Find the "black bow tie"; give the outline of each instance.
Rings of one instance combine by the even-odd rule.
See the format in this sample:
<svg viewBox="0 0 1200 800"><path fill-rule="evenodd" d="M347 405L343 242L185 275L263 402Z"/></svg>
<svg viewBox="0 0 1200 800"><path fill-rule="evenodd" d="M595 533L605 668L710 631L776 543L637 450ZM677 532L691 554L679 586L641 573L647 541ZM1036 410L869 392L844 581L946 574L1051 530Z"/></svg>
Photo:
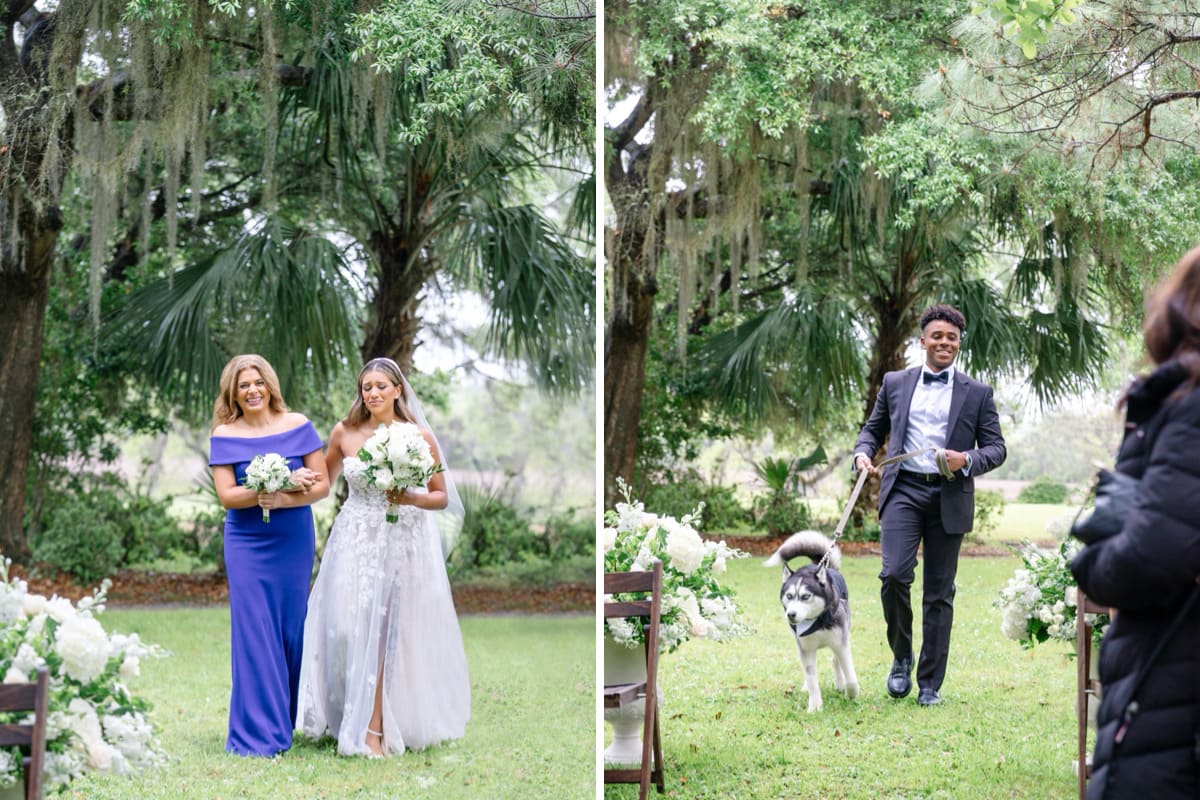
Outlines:
<svg viewBox="0 0 1200 800"><path fill-rule="evenodd" d="M937 373L923 372L923 383L926 384L935 383L948 384L948 372L944 371L943 372Z"/></svg>

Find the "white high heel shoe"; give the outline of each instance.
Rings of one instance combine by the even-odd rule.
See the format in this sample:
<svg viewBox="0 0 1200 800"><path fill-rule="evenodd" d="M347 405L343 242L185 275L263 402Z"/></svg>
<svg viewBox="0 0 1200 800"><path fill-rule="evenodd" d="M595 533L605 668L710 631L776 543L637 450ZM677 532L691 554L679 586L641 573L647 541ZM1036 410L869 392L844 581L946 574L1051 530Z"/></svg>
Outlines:
<svg viewBox="0 0 1200 800"><path fill-rule="evenodd" d="M368 749L367 758L383 758L385 751L383 744L383 731L377 731L367 728L367 734L377 736L379 739L379 744L382 751L377 753Z"/></svg>

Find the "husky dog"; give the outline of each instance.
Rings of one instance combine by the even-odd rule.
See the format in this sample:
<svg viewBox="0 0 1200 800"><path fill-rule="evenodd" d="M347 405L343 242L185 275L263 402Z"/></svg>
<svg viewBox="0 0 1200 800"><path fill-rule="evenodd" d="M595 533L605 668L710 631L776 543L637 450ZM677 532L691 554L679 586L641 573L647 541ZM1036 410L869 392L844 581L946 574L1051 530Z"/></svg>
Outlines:
<svg viewBox="0 0 1200 800"><path fill-rule="evenodd" d="M790 536L764 564L768 566L782 565L782 581L780 599L786 618L795 636L805 676L805 690L809 696L807 709L809 713L822 710L823 703L817 676L817 651L826 646L833 651L834 687L852 698L858 697L859 683L852 662L850 644L850 614L847 586L844 578L837 569L840 565L840 550L825 536L815 531L801 531ZM798 556L804 556L814 562L793 571L787 562ZM828 551L829 557L825 565L818 565Z"/></svg>

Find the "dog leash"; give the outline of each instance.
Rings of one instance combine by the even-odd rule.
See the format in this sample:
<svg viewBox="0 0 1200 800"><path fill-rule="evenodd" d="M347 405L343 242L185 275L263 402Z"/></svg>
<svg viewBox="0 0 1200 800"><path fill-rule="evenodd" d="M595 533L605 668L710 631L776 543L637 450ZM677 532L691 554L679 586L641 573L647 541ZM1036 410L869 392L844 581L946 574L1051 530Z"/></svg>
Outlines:
<svg viewBox="0 0 1200 800"><path fill-rule="evenodd" d="M832 552L843 532L849 517L868 475L867 470L859 470L859 475L846 506L833 534L830 545L818 565L818 570L824 569ZM944 448L926 447L900 454L887 459L876 465L877 469L901 462L931 452L935 454L935 460L938 466L940 474L948 480L953 480L953 473L949 467Z"/></svg>

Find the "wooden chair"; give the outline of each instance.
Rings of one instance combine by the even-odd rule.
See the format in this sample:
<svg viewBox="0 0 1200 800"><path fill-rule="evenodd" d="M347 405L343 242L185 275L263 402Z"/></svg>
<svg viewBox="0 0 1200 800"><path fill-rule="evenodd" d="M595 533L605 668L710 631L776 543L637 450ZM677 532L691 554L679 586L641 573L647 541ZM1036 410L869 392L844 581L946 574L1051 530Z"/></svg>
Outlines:
<svg viewBox="0 0 1200 800"><path fill-rule="evenodd" d="M0 684L0 712L33 711L33 720L28 724L0 724L0 746L20 746L26 754L22 760L26 800L43 800L43 770L44 766L48 704L48 672L46 667L38 667L36 682L24 683Z"/></svg>
<svg viewBox="0 0 1200 800"><path fill-rule="evenodd" d="M1093 656L1092 639L1092 627L1086 620L1086 614L1105 613L1111 615L1111 609L1099 605L1077 590L1077 609L1076 618L1077 639L1076 643L1077 665L1077 756L1078 760L1077 779L1079 800L1085 800L1087 783L1091 773L1091 766L1088 761L1088 710L1089 698L1100 696L1100 682L1090 677L1090 669Z"/></svg>
<svg viewBox="0 0 1200 800"><path fill-rule="evenodd" d="M638 617L643 624L646 667L645 681L604 686L604 708L620 708L636 703L644 703L641 765L639 769L605 768L604 783L640 783L639 800L645 800L652 781L660 794L664 792L664 785L657 702L658 643L662 590L662 563L656 560L650 571L636 572L604 573L604 591L606 595L640 593L645 595L644 599L606 602L604 606L604 618Z"/></svg>

